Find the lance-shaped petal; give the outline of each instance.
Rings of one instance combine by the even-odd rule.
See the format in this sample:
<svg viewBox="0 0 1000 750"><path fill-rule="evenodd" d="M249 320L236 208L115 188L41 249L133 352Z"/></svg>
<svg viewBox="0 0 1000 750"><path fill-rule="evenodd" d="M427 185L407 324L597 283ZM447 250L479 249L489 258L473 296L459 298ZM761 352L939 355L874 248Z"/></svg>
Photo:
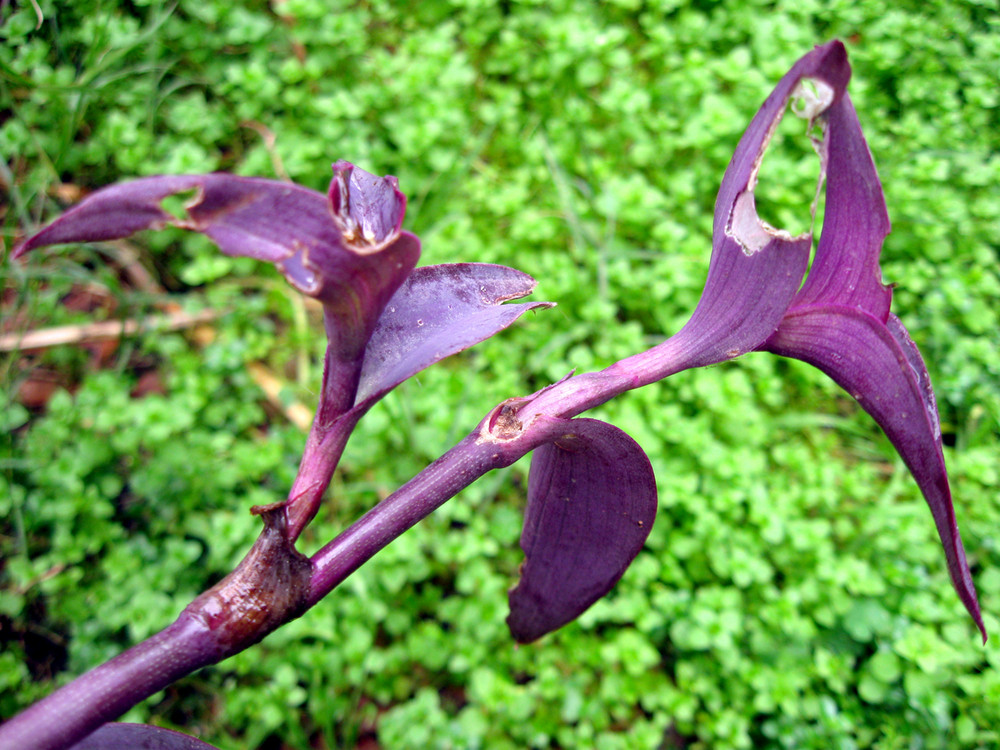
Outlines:
<svg viewBox="0 0 1000 750"><path fill-rule="evenodd" d="M175 731L149 725L129 723L107 723L87 737L72 746L71 750L216 750L213 746L195 738Z"/></svg>
<svg viewBox="0 0 1000 750"><path fill-rule="evenodd" d="M16 257L38 246L123 238L141 230L172 225L205 234L227 255L251 257L275 263L294 287L321 301L340 330L338 346L356 354L365 344L384 305L414 267L421 251L416 237L400 230L405 204L394 177L378 178L345 162L337 162L329 196L294 184L222 174L147 177L98 190L19 246L14 253ZM190 194L181 217L175 216L161 205L168 196Z"/></svg>
<svg viewBox="0 0 1000 750"><path fill-rule="evenodd" d="M954 513L943 454L938 413L925 364L901 322L889 312L892 288L882 283L878 257L890 226L880 182L850 98L843 89L835 89L835 97L826 111L825 157L827 162L826 212L820 241L808 279L791 304L778 329L760 348L814 364L847 390L881 426L909 468L930 507L944 549L953 586L986 640L986 633ZM843 49L837 41L825 48Z"/></svg>
<svg viewBox="0 0 1000 750"><path fill-rule="evenodd" d="M656 511L656 489L652 466L639 445L620 429L598 420L579 418L570 420L539 416L528 430L541 430L551 433L551 441L534 450L528 482L528 501L520 543L526 557L520 572L520 582L509 592L510 614L506 620L515 639L525 644L572 621L613 587L642 547L652 527Z"/></svg>
<svg viewBox="0 0 1000 750"><path fill-rule="evenodd" d="M511 268L490 264L459 263L423 267L414 271L387 304L367 345L356 402L367 406L408 378L436 362L484 340L510 325L528 310L551 307L552 303L542 302L507 304L502 303L527 296L537 284L529 275Z"/></svg>
<svg viewBox="0 0 1000 750"><path fill-rule="evenodd" d="M986 633L955 517L943 455L937 410L927 371L918 351L900 321L890 313L884 323L861 309L837 305L815 305L789 311L778 332L764 347L774 353L806 361L822 370L854 397L882 428L909 468L930 507L944 550L951 579L960 598L985 638Z"/></svg>

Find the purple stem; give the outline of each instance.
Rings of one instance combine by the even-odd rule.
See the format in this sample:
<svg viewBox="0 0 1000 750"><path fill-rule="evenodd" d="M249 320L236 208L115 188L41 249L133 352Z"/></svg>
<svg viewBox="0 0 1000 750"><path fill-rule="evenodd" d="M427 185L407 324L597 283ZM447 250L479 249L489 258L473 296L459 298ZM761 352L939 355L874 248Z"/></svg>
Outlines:
<svg viewBox="0 0 1000 750"><path fill-rule="evenodd" d="M686 368L695 349L683 331L653 348L616 363L603 370L567 379L544 389L516 411L517 430L513 437L501 439L490 431L490 423L503 408L495 408L472 433L395 492L374 507L312 557L313 571L306 600L307 608L314 605L388 544L489 471L509 466L552 437L548 422L533 419L540 415L569 418L595 407L622 393L657 381Z"/></svg>
<svg viewBox="0 0 1000 750"><path fill-rule="evenodd" d="M296 478L289 493L287 507L289 540L294 541L317 513L322 501L322 497L331 480L352 431L366 410L351 411L355 402L364 356L364 346L358 347L356 335L346 342L341 332L343 328L333 316L324 312L324 324L328 340L319 404L310 431Z"/></svg>
<svg viewBox="0 0 1000 750"><path fill-rule="evenodd" d="M384 547L488 471L510 465L546 441L553 440L553 420L535 419L538 415L569 418L598 405L626 391L652 383L689 366L701 347L682 331L656 347L618 362L602 371L565 379L526 399L512 399L493 409L473 432L315 554L301 607L289 608L283 618L275 613L266 633L310 608ZM67 747L161 689L193 671L231 656L258 641L263 633L238 646L223 648L213 644L214 635L192 614L203 594L169 627L108 662L88 672L0 726L0 750L21 750L26 747L54 750ZM329 423L317 416L296 485L309 500L301 505L293 492L288 515L289 530L275 528L273 538L291 542L296 517L301 523L320 501L347 438L360 415L350 410ZM252 564L253 550L242 565L255 570L267 569L266 565ZM496 429L502 419L507 429Z"/></svg>
<svg viewBox="0 0 1000 750"><path fill-rule="evenodd" d="M219 650L211 641L203 624L183 615L162 631L85 674L38 702L0 726L0 750L60 750L73 744L95 730L105 722L115 719L142 700L201 667L220 661Z"/></svg>
<svg viewBox="0 0 1000 750"><path fill-rule="evenodd" d="M479 430L473 432L394 493L379 503L312 557L313 571L305 606L311 607L393 540L427 516L460 491L491 470L509 465L529 451L530 447L512 451L507 447L478 441Z"/></svg>

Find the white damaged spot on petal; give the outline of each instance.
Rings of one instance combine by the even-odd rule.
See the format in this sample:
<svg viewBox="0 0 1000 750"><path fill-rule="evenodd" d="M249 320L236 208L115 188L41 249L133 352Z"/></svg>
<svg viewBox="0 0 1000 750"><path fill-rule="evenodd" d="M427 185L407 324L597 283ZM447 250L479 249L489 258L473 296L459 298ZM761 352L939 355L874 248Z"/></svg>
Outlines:
<svg viewBox="0 0 1000 750"><path fill-rule="evenodd" d="M832 104L835 92L829 84L818 79L804 78L797 85L769 125L759 151L756 155L746 187L737 197L731 209L726 228L726 235L736 240L746 255L754 255L774 240L789 241L810 239L825 179L828 159L825 120L817 122ZM792 235L789 231L776 228L760 218L756 208L755 192L765 155L782 121L786 109L791 109L794 114L808 121L808 136L820 162L820 167L810 211L811 219L809 230L798 235Z"/></svg>
<svg viewBox="0 0 1000 750"><path fill-rule="evenodd" d="M809 121L810 125L832 105L834 97L834 89L824 81L813 78L802 78L791 94L791 111L797 116Z"/></svg>
<svg viewBox="0 0 1000 750"><path fill-rule="evenodd" d="M755 208L754 193L750 190L739 193L729 217L729 222L725 230L726 235L734 239L748 257L757 253L774 240L791 241L810 238L811 233L806 233L797 237L784 230L775 228L760 219Z"/></svg>

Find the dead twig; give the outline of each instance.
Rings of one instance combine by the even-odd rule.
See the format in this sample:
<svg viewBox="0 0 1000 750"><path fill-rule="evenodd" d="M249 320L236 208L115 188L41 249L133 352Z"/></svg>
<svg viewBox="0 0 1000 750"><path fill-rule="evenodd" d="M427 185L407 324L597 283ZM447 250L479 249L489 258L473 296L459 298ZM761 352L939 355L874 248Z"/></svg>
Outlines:
<svg viewBox="0 0 1000 750"><path fill-rule="evenodd" d="M273 372L263 365L257 362L252 362L247 365L249 373L256 384L262 389L269 404L281 413L294 425L304 431L309 431L313 417L312 411L300 402L294 401L287 403L281 397L281 392L286 384L277 377Z"/></svg>
<svg viewBox="0 0 1000 750"><path fill-rule="evenodd" d="M0 352L38 350L63 345L82 344L134 335L141 332L157 330L166 331L180 330L213 320L221 314L216 310L204 310L197 313L190 313L179 311L161 315L150 316L142 320L104 321L79 325L67 325L25 332L0 335Z"/></svg>

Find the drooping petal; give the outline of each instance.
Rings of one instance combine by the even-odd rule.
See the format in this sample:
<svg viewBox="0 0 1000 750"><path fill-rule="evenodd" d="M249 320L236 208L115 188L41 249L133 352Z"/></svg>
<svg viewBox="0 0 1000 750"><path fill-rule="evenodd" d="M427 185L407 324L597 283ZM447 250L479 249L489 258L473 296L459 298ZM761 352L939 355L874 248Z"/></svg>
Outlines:
<svg viewBox="0 0 1000 750"><path fill-rule="evenodd" d="M149 725L129 723L107 723L85 738L72 746L69 750L216 750L215 747L193 737L171 730Z"/></svg>
<svg viewBox="0 0 1000 750"><path fill-rule="evenodd" d="M740 141L725 174L716 200L713 233L713 251L705 287L697 309L670 347L682 346L686 367L702 366L723 361L755 349L775 330L797 290L808 265L812 235L793 236L762 221L756 212L754 193L763 157L791 98L801 92L800 84L805 77L817 82L821 95L808 114L814 119L842 95L850 74L845 51L839 41L817 48L799 60L781 80L754 117Z"/></svg>
<svg viewBox="0 0 1000 750"><path fill-rule="evenodd" d="M528 484L528 501L520 544L526 555L518 585L509 592L510 614L506 620L515 639L525 644L573 620L612 588L641 549L651 529L656 514L656 487L652 467L640 446L620 429L598 420L583 418L569 420L546 418L554 440L534 450Z"/></svg>
<svg viewBox="0 0 1000 750"><path fill-rule="evenodd" d="M918 350L897 318L890 313L887 325L859 308L839 306L813 306L796 309L787 315L778 332L768 342L767 349L777 354L806 361L823 371L855 398L882 428L909 468L929 505L944 548L950 575L957 593L985 638L986 633L955 517L943 455L939 420L927 370Z"/></svg>
<svg viewBox="0 0 1000 750"><path fill-rule="evenodd" d="M407 204L393 177L378 178L345 162L338 162L329 196L290 183L220 174L149 177L114 185L95 192L15 249L15 257L39 246L71 242L99 241L126 237L138 231L171 225L206 234L228 255L250 257L275 263L293 286L323 303L334 357L347 362L359 356L385 304L417 264L421 245L414 235L399 230ZM164 198L190 194L180 218L163 208ZM351 227L349 242L338 225ZM330 201L336 196L336 213Z"/></svg>
<svg viewBox="0 0 1000 750"><path fill-rule="evenodd" d="M144 229L158 229L175 222L175 218L161 207L161 201L167 196L195 189L203 176L181 175L151 177L109 186L95 192L67 211L54 221L15 248L12 257L16 258L37 247L76 242L102 241L126 237Z"/></svg>
<svg viewBox="0 0 1000 750"><path fill-rule="evenodd" d="M484 340L510 325L528 310L553 306L545 302L501 304L530 294L537 283L530 276L514 269L492 264L459 263L423 267L414 271L387 304L367 345L357 397L358 404L378 399L403 381L434 363Z"/></svg>

